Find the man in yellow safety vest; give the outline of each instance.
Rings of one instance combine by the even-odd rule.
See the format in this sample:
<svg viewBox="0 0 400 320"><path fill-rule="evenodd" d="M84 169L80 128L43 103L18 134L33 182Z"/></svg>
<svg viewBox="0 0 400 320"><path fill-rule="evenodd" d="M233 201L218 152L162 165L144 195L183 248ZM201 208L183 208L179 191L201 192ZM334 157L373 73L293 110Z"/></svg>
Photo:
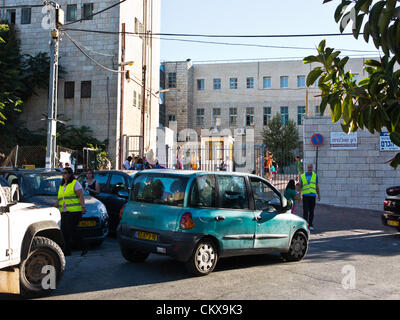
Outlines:
<svg viewBox="0 0 400 320"><path fill-rule="evenodd" d="M313 165L308 163L307 168L307 172L301 174L300 179L301 191L303 199L303 215L304 219L308 222L310 231L314 230L313 224L314 212L316 201L317 196L320 202L320 194L318 184L318 178L317 174L313 170Z"/></svg>

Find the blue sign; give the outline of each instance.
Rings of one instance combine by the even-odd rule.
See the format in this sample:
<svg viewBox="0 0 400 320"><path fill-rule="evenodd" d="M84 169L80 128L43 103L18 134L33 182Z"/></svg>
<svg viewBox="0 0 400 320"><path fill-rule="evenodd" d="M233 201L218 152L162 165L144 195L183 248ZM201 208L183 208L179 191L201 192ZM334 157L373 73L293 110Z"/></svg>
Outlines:
<svg viewBox="0 0 400 320"><path fill-rule="evenodd" d="M323 144L324 140L323 136L321 134L317 133L316 133L312 135L311 140L311 141L314 146L319 146Z"/></svg>

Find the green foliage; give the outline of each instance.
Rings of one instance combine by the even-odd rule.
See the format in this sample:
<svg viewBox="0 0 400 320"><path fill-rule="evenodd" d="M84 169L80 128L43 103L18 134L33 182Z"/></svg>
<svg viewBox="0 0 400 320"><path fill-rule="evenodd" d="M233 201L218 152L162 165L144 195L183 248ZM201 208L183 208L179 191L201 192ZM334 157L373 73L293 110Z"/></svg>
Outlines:
<svg viewBox="0 0 400 320"><path fill-rule="evenodd" d="M17 34L13 27L6 25L0 25L0 53L0 68L1 72L0 83L0 124L15 121L22 109L25 102L34 94L36 94L36 89L48 89L49 77L50 60L47 53L39 53L34 56L20 54L20 45L17 38Z"/></svg>
<svg viewBox="0 0 400 320"><path fill-rule="evenodd" d="M56 140L58 145L75 150L81 151L84 147L97 146L102 150L105 150L107 146L107 141L100 141L92 136L93 131L89 127L85 126L77 127L71 125L67 125L62 123L57 123L57 135Z"/></svg>
<svg viewBox="0 0 400 320"><path fill-rule="evenodd" d="M295 156L293 152L298 146L299 137L297 125L294 121L290 119L286 125L282 123L282 116L278 113L272 118L264 129L263 136L263 142L267 147L268 151L272 153L278 164L283 164L288 162L288 159L292 160Z"/></svg>
<svg viewBox="0 0 400 320"><path fill-rule="evenodd" d="M342 131L349 133L362 129L367 129L370 133L381 132L385 127L390 134L391 141L400 147L400 70L396 70L395 64L400 62L400 7L396 7L396 0L387 0L375 2L371 0L358 0L354 1L342 0L334 14L335 21L340 23L340 32L344 30L349 23L353 23L353 36L357 39L362 29L364 41L368 42L371 38L377 48L383 49L384 55L379 61L370 59L364 62L364 69L369 75L357 83L351 71L345 71L349 57L339 58L340 52L326 46L326 40L321 41L317 50L318 54L314 56L308 56L303 59L303 63L315 63L320 64L307 75L307 86L312 85L319 77L318 86L321 91L321 102L320 109L323 113L329 104L332 123L341 120ZM390 165L396 168L400 163L400 152L391 161ZM324 0L324 4L333 0Z"/></svg>

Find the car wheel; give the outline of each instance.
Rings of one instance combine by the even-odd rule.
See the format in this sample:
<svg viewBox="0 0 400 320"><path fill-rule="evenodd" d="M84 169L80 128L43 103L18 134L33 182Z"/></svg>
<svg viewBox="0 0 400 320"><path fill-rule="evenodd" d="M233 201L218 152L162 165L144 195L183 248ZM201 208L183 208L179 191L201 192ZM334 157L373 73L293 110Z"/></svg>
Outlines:
<svg viewBox="0 0 400 320"><path fill-rule="evenodd" d="M55 275L55 285L57 285L61 279L65 269L66 264L64 254L58 244L50 239L43 237L34 237L28 257L20 263L20 278L21 294L28 296L39 296L49 294L56 288L51 288L52 280L47 281L43 278L48 275L42 267L49 266L54 267ZM44 279L46 284L50 287L48 289L43 287L42 282Z"/></svg>
<svg viewBox="0 0 400 320"><path fill-rule="evenodd" d="M216 245L212 241L208 240L200 240L195 249L190 259L186 264L188 271L197 276L202 276L207 275L213 271L217 263L218 259L218 253Z"/></svg>
<svg viewBox="0 0 400 320"><path fill-rule="evenodd" d="M122 248L121 247L121 252L123 256L127 261L136 263L140 263L145 261L149 255L151 253L141 252L134 249Z"/></svg>
<svg viewBox="0 0 400 320"><path fill-rule="evenodd" d="M308 248L308 240L306 236L303 232L299 231L293 236L289 250L287 253L281 253L282 257L286 260L291 262L294 261L299 261L306 255Z"/></svg>

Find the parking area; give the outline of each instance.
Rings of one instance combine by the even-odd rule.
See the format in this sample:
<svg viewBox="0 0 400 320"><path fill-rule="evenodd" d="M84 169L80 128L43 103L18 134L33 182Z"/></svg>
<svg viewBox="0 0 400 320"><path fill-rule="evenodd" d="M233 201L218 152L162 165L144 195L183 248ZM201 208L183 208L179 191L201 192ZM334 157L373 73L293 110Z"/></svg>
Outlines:
<svg viewBox="0 0 400 320"><path fill-rule="evenodd" d="M392 276L400 269L400 233L381 224L380 212L355 209L331 207L317 204L315 220L315 230L311 235L308 254L302 262L290 263L284 262L279 255L258 255L221 259L213 273L204 277L194 277L189 275L182 264L170 258L159 255L150 255L145 263L133 264L126 261L122 256L116 238L108 238L101 246L90 251L87 256L81 257L79 252L74 252L72 256L67 257L67 267L63 280L53 295L42 299L55 300L77 299L81 300L106 299L158 299L162 300L175 299L205 299L209 300L236 299L400 299L400 279ZM295 213L301 215L301 206L297 206Z"/></svg>

